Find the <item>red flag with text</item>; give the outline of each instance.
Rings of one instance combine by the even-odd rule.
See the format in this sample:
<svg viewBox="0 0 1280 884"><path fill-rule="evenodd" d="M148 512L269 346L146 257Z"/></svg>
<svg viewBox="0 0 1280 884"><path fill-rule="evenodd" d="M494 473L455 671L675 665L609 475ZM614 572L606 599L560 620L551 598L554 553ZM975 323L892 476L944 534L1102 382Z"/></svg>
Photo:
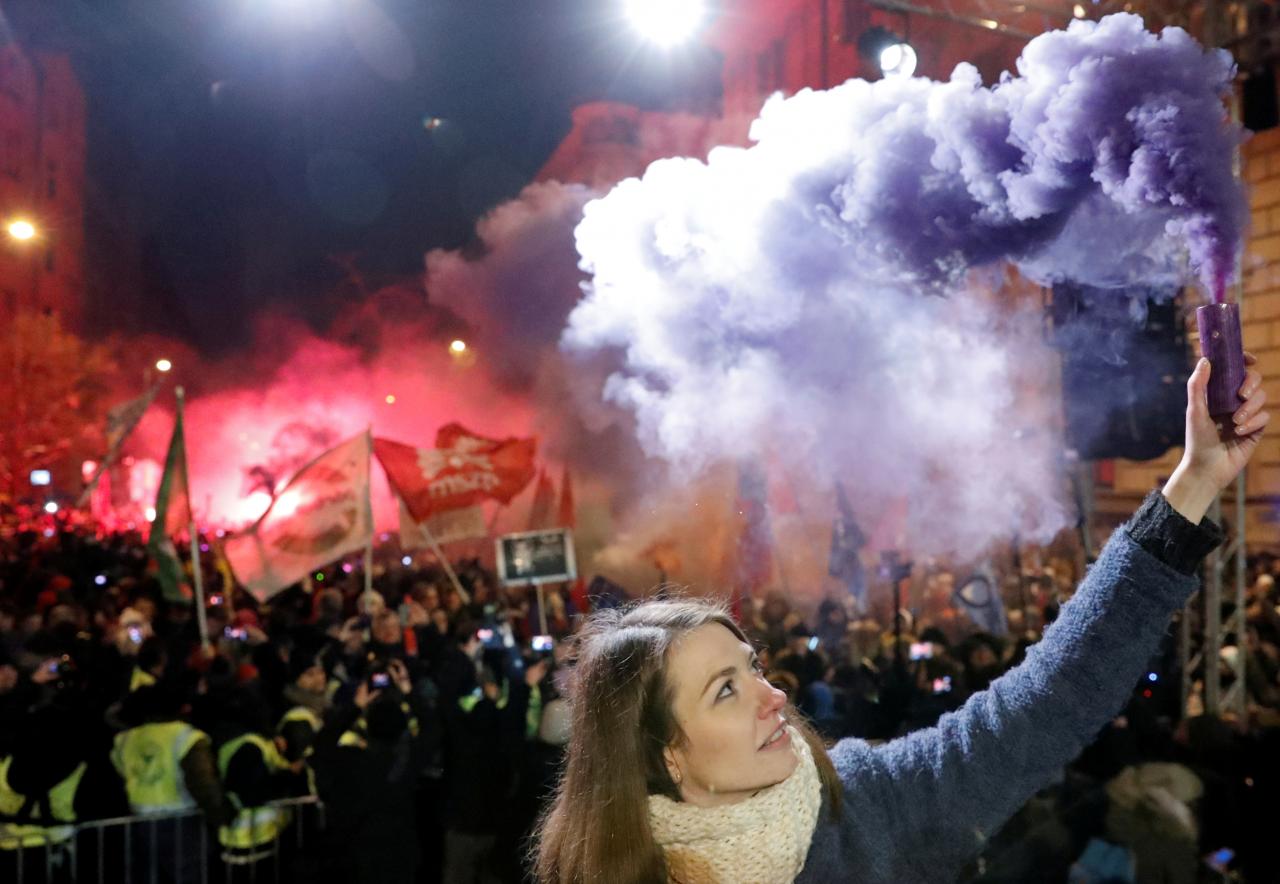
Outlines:
<svg viewBox="0 0 1280 884"><path fill-rule="evenodd" d="M422 449L380 438L374 440L374 449L393 489L416 521L423 522L440 512L467 507L487 499L494 499L505 505L525 488L535 475L536 438L495 440L479 436L454 423L440 428L434 449Z"/></svg>

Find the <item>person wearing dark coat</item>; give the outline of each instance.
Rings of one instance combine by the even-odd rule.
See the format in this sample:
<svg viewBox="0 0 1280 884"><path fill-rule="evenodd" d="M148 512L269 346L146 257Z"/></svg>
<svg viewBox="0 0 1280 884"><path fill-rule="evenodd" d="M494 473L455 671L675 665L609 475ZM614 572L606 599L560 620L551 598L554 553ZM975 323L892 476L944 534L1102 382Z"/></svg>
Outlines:
<svg viewBox="0 0 1280 884"><path fill-rule="evenodd" d="M363 682L357 687L353 705L336 707L317 740L314 759L317 783L326 812L326 842L331 858L328 869L335 884L410 884L416 880L422 859L418 843L415 801L419 775L430 753L431 741L429 711L413 690L404 665L392 660L388 673L393 683L378 690Z"/></svg>
<svg viewBox="0 0 1280 884"><path fill-rule="evenodd" d="M703 600L646 602L624 612L598 612L581 634L572 736L559 791L538 833L535 880L679 881L683 884L723 884L727 882L952 882L1021 805L1053 780L1125 705L1176 613L1197 588L1196 571L1224 534L1205 516L1214 498L1235 479L1253 453L1268 419L1259 372L1250 370L1240 391L1242 406L1221 428L1207 410L1208 361L1201 360L1189 381L1185 453L1161 492L1153 492L1129 522L1113 534L1077 592L1023 662L931 727L875 747L859 739L845 739L829 749L764 678L759 660L739 625L723 609Z"/></svg>

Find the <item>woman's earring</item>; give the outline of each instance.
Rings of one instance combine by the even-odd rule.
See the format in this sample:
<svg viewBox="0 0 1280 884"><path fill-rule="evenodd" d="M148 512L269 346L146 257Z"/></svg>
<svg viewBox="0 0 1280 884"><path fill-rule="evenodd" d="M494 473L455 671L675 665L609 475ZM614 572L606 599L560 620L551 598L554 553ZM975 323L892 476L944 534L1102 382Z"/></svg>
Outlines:
<svg viewBox="0 0 1280 884"><path fill-rule="evenodd" d="M673 781L676 786L681 785L683 780L683 776L681 772L677 769L672 776Z"/></svg>

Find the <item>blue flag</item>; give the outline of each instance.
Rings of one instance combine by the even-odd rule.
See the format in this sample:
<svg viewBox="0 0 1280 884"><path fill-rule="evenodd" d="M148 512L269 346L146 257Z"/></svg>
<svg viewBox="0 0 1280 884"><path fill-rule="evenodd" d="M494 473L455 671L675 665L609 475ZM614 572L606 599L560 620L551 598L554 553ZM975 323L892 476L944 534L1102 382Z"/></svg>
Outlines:
<svg viewBox="0 0 1280 884"><path fill-rule="evenodd" d="M829 575L843 581L849 593L857 601L860 608L865 606L866 586L865 574L859 553L868 541L857 524L842 484L836 482L836 515L834 520L829 560Z"/></svg>
<svg viewBox="0 0 1280 884"><path fill-rule="evenodd" d="M971 576L955 589L953 597L956 605L981 630L996 636L1005 636L1008 632L1007 621L1002 599L995 579L982 570Z"/></svg>

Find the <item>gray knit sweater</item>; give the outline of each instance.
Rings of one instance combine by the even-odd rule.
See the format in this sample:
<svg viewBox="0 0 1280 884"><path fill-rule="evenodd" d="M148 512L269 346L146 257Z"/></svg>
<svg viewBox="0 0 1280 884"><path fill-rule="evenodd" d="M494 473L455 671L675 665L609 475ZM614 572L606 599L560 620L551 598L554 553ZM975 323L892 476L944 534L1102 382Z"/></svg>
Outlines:
<svg viewBox="0 0 1280 884"><path fill-rule="evenodd" d="M844 788L844 804L839 821L824 807L798 882L950 882L1018 808L1036 792L1056 779L1062 770L1125 705L1170 622L1197 587L1195 567L1222 538L1210 521L1194 526L1176 513L1159 494L1151 495L1127 525L1116 531L1074 596L1023 663L932 727L874 748L856 738L840 741L830 753Z"/></svg>

